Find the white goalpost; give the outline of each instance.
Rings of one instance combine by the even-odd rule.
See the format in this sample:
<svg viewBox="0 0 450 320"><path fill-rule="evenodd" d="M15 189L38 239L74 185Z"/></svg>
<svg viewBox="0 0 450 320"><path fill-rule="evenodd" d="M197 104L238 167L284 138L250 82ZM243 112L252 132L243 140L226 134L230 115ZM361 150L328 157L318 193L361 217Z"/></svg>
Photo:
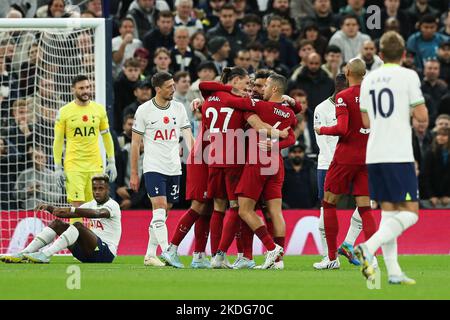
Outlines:
<svg viewBox="0 0 450 320"><path fill-rule="evenodd" d="M0 254L17 252L23 248L29 240L55 217L36 212L32 209L39 201L61 206L66 206L65 190L58 188L54 179L54 166L52 154L54 123L59 108L72 100L71 81L77 74L86 74L94 85L92 99L106 106L106 69L107 57L105 20L101 18L31 18L29 19L0 19L0 170Z"/></svg>

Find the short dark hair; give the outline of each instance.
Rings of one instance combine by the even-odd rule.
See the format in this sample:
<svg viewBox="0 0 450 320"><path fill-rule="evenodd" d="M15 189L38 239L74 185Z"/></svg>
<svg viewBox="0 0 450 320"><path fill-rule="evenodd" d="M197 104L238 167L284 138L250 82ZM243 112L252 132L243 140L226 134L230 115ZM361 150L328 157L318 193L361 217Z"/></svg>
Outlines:
<svg viewBox="0 0 450 320"><path fill-rule="evenodd" d="M119 28L121 28L122 27L124 22L127 21L133 22L132 23L134 27L135 23L134 20L130 17L125 17L121 19L119 23Z"/></svg>
<svg viewBox="0 0 450 320"><path fill-rule="evenodd" d="M282 94L283 94L286 92L287 88L287 78L279 74L273 72L268 78L269 79L270 79L275 83L278 88L278 92Z"/></svg>
<svg viewBox="0 0 450 320"><path fill-rule="evenodd" d="M239 67L235 67L229 68L231 67L225 67L222 72L221 81L221 82L225 84L237 77L242 78L243 78L246 76L248 76L248 72L244 69Z"/></svg>
<svg viewBox="0 0 450 320"><path fill-rule="evenodd" d="M340 26L342 27L344 24L346 20L351 19L355 19L359 26L359 21L358 17L354 14L346 14L348 15L344 15L341 20Z"/></svg>
<svg viewBox="0 0 450 320"><path fill-rule="evenodd" d="M264 43L264 50L273 51L273 50L280 51L280 45L278 41L270 40L268 40L268 41Z"/></svg>
<svg viewBox="0 0 450 320"><path fill-rule="evenodd" d="M76 76L72 79L72 87L76 87L74 86L79 82L87 80L89 80L89 79L86 75L80 74Z"/></svg>
<svg viewBox="0 0 450 320"><path fill-rule="evenodd" d="M262 21L260 17L258 15L251 13L250 14L246 14L242 20L241 22L243 26L244 25L248 23L255 23L261 25L262 25Z"/></svg>
<svg viewBox="0 0 450 320"><path fill-rule="evenodd" d="M260 69L255 72L254 80L255 79L266 79L270 77L273 72L274 71L272 71L268 69Z"/></svg>
<svg viewBox="0 0 450 320"><path fill-rule="evenodd" d="M263 51L263 46L260 42L254 41L252 42L247 45L247 49L249 50L258 51Z"/></svg>
<svg viewBox="0 0 450 320"><path fill-rule="evenodd" d="M302 39L298 41L296 46L297 48L297 50L299 50L308 45L312 46L314 49L314 41L306 39Z"/></svg>
<svg viewBox="0 0 450 320"><path fill-rule="evenodd" d="M419 27L423 24L429 24L433 23L437 25L438 23L438 22L435 16L431 14L427 14L423 16L422 16L419 21Z"/></svg>
<svg viewBox="0 0 450 320"><path fill-rule="evenodd" d="M334 53L342 53L342 51L338 46L334 45L329 45L326 49L325 54Z"/></svg>
<svg viewBox="0 0 450 320"><path fill-rule="evenodd" d="M133 57L134 58L129 58L125 60L123 67L126 68L131 67L136 68L140 68L140 63L138 59Z"/></svg>
<svg viewBox="0 0 450 320"><path fill-rule="evenodd" d="M134 119L134 115L131 113L126 113L123 118L123 124L124 124L130 119Z"/></svg>
<svg viewBox="0 0 450 320"><path fill-rule="evenodd" d="M163 10L165 11L160 11L158 14L157 20L159 20L159 19L164 17L165 18L172 18L173 20L173 15L171 11L167 10Z"/></svg>
<svg viewBox="0 0 450 320"><path fill-rule="evenodd" d="M93 181L91 182L98 181L104 181L108 186L109 184L109 179L110 179L108 175L106 174L97 174L93 176L91 180Z"/></svg>
<svg viewBox="0 0 450 320"><path fill-rule="evenodd" d="M228 3L224 4L220 9L219 12L222 12L224 10L230 10L234 11L235 14L236 12L236 10L234 6L230 3Z"/></svg>
<svg viewBox="0 0 450 320"><path fill-rule="evenodd" d="M151 81L153 88L157 88L157 87L161 88L165 82L170 80L173 79L173 75L167 72L157 72L157 73L153 75Z"/></svg>
<svg viewBox="0 0 450 320"><path fill-rule="evenodd" d="M267 25L266 23L267 27L272 21L278 21L282 22L283 20L283 18L281 16L277 15L270 15L267 20Z"/></svg>
<svg viewBox="0 0 450 320"><path fill-rule="evenodd" d="M174 81L177 82L182 78L184 78L190 76L189 72L185 71L179 71L175 73L173 77Z"/></svg>

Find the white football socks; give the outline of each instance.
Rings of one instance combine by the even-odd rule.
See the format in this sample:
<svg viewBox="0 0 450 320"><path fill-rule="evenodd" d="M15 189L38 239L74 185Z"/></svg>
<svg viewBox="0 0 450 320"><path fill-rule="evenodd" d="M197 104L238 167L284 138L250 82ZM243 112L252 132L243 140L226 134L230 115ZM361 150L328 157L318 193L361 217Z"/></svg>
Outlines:
<svg viewBox="0 0 450 320"><path fill-rule="evenodd" d="M32 241L22 252L23 253L33 253L38 251L43 247L47 246L49 244L54 240L57 235L55 231L49 227L45 227Z"/></svg>
<svg viewBox="0 0 450 320"><path fill-rule="evenodd" d="M354 245L356 240L360 234L362 230L362 220L358 210L358 208L356 208L351 218L350 226L348 232L344 241L349 244Z"/></svg>
<svg viewBox="0 0 450 320"><path fill-rule="evenodd" d="M149 234L149 238L148 245L146 253L146 257L156 257L156 254L158 245L158 241L151 226L149 226L148 230Z"/></svg>
<svg viewBox="0 0 450 320"><path fill-rule="evenodd" d="M61 234L61 235L50 247L43 250L43 253L48 257L52 256L58 252L65 249L75 243L78 238L79 234L78 230L75 226L71 225L70 225L65 232Z"/></svg>
<svg viewBox="0 0 450 320"><path fill-rule="evenodd" d="M328 255L328 245L327 245L325 229L324 224L324 211L323 207L320 208L319 227L319 231L321 239L322 245L322 255L323 257L327 257Z"/></svg>
<svg viewBox="0 0 450 320"><path fill-rule="evenodd" d="M380 226L378 231L367 241L365 243L367 246L369 253L373 255L383 244L389 244L393 240L399 237L402 233L413 225L418 221L418 215L412 212L405 211L401 211L397 213L393 212L386 213L385 211L382 211L383 222Z"/></svg>
<svg viewBox="0 0 450 320"><path fill-rule="evenodd" d="M168 240L168 232L167 227L165 223L166 219L166 210L161 208L159 209L153 209L153 217L151 221L149 229L149 233L150 237L148 246L146 256L156 256L156 251L158 244L163 252L169 247Z"/></svg>

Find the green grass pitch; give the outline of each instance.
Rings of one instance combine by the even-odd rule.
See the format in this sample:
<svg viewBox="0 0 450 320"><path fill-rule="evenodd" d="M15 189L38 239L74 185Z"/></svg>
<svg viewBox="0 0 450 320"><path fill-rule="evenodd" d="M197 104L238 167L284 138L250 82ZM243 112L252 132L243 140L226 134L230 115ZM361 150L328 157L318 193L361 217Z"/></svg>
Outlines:
<svg viewBox="0 0 450 320"><path fill-rule="evenodd" d="M177 299L197 299L201 300L216 299L260 299L264 300L281 299L450 299L450 256L400 256L400 263L409 276L417 280L417 286L398 286L388 285L384 262L379 258L381 270L381 288L369 290L357 267L352 266L345 260L341 258L341 270L314 271L311 265L318 260L318 256L285 256L286 270L203 270L143 267L143 257L138 256L118 257L113 264L80 264L71 257L54 257L49 265L18 264L14 265L0 263L0 299L160 299L164 300ZM81 288L77 290L68 290L66 284L68 277L67 268L72 265L80 266L81 274ZM182 257L182 262L188 267L191 257ZM264 257L256 257L257 263L261 263Z"/></svg>

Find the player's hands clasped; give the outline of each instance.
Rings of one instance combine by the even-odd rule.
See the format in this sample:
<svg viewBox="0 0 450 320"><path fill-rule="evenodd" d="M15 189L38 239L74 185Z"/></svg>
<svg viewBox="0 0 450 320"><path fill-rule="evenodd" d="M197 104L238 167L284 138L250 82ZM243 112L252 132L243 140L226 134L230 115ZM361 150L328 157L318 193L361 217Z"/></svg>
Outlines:
<svg viewBox="0 0 450 320"><path fill-rule="evenodd" d="M114 182L117 177L117 170L115 164L115 159L113 158L109 158L107 161L107 165L105 169L105 173L109 176L110 182Z"/></svg>
<svg viewBox="0 0 450 320"><path fill-rule="evenodd" d="M58 187L63 188L65 184L66 178L62 165L55 165L55 176Z"/></svg>

